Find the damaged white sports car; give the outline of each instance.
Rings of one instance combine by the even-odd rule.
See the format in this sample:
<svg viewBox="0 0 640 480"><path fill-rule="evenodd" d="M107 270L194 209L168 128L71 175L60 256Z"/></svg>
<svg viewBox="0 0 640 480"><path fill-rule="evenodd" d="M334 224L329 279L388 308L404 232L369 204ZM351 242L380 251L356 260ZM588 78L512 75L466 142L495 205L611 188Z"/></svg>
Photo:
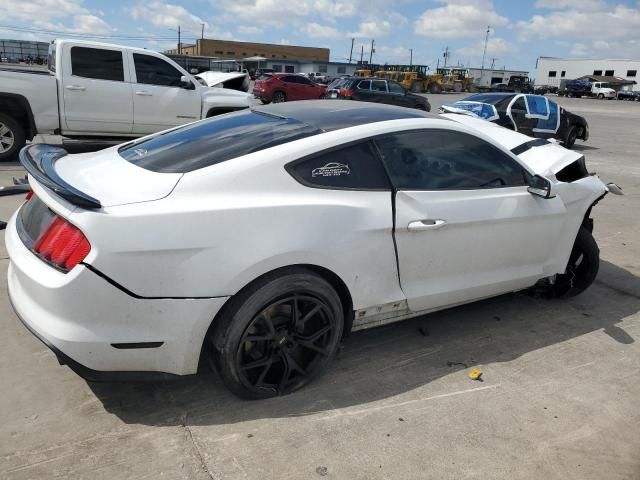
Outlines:
<svg viewBox="0 0 640 480"><path fill-rule="evenodd" d="M5 238L10 257L9 293L16 312L29 329L55 351L60 359L86 378L136 377L142 374L195 374L201 359L212 363L232 391L243 397L259 398L288 393L306 384L327 365L345 333L537 285L554 296L579 294L593 282L598 270L599 250L592 236L591 209L609 190L597 176L587 173L583 156L542 139L536 140L484 121L458 115L435 115L396 107L355 102L314 101L258 107L190 124L95 153L71 155L59 148L34 144L21 151L21 160L29 173L33 193L10 220Z"/></svg>

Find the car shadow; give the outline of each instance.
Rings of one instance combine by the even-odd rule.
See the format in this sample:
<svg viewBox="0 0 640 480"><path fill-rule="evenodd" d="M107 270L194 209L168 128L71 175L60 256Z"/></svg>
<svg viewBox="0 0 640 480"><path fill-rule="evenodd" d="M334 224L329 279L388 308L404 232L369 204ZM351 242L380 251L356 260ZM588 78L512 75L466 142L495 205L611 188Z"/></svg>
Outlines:
<svg viewBox="0 0 640 480"><path fill-rule="evenodd" d="M601 148L597 147L591 146L590 145L578 144L577 143L573 145L572 149L576 151L585 151L598 150Z"/></svg>
<svg viewBox="0 0 640 480"><path fill-rule="evenodd" d="M640 311L640 277L605 261L597 283L581 295L568 299L549 300L521 293L511 294L427 315L400 323L354 333L344 341L342 349L325 374L305 388L291 395L262 401L243 401L230 394L214 373L200 374L168 382L146 383L88 383L107 411L117 416L125 423L157 426L230 424L262 418L300 416L370 403L410 391L442 377L479 365L510 361L530 352L601 330L614 341L624 344L634 343L635 339L617 325L625 318ZM625 285L624 289L609 286L610 281L618 285Z"/></svg>

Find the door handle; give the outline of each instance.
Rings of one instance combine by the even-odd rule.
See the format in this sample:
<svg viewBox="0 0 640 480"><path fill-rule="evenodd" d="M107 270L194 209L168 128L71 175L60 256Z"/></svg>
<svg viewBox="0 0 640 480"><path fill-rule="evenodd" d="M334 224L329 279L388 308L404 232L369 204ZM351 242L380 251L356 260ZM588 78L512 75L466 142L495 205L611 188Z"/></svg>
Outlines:
<svg viewBox="0 0 640 480"><path fill-rule="evenodd" d="M150 96L154 95L149 91L143 90L141 91L136 91L135 94L141 96Z"/></svg>
<svg viewBox="0 0 640 480"><path fill-rule="evenodd" d="M68 90L82 91L86 90L86 88L82 86L78 85L67 85L64 87Z"/></svg>
<svg viewBox="0 0 640 480"><path fill-rule="evenodd" d="M442 227L446 225L446 221L439 219L426 219L420 220L413 221L409 223L407 228L409 231L413 231L434 230Z"/></svg>

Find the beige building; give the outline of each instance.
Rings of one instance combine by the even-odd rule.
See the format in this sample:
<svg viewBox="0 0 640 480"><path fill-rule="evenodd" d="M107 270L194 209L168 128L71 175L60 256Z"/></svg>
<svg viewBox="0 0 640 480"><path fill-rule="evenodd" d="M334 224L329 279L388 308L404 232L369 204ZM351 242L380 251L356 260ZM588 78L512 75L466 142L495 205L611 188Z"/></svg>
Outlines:
<svg viewBox="0 0 640 480"><path fill-rule="evenodd" d="M167 50L165 53L170 54L175 54L182 53L183 55L202 56L233 59L240 59L258 56L266 58L268 60L284 60L329 62L330 50L325 48L305 47L299 46L243 42L223 40L205 39L198 39L195 44L182 44L180 53L178 49Z"/></svg>

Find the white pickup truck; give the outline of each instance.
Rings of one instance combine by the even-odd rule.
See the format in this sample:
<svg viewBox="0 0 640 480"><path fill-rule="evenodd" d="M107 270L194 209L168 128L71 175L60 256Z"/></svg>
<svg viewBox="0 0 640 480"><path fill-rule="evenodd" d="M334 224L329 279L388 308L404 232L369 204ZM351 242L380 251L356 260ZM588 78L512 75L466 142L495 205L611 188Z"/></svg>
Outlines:
<svg viewBox="0 0 640 480"><path fill-rule="evenodd" d="M137 137L215 115L249 107L253 101L253 95L235 90L203 86L176 63L162 54L144 49L77 40L56 40L49 46L48 71L36 72L29 70L0 70L0 161L13 158L26 142L38 134L55 134L70 138L88 139L122 137Z"/></svg>

